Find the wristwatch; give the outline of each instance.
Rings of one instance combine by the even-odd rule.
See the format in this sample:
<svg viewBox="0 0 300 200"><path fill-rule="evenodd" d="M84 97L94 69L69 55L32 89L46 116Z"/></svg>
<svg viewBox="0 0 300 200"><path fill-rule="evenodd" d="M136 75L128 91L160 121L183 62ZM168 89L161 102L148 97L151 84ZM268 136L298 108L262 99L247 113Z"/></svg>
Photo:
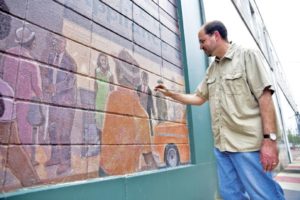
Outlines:
<svg viewBox="0 0 300 200"><path fill-rule="evenodd" d="M264 134L264 138L267 139L269 139L273 141L276 141L277 137L276 133L270 133L268 134Z"/></svg>

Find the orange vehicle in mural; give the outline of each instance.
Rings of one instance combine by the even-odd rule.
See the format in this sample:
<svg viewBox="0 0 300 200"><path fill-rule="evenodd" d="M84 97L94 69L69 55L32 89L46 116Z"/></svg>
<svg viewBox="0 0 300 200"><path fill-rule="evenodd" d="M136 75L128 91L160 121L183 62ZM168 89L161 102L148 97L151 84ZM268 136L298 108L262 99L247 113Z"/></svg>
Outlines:
<svg viewBox="0 0 300 200"><path fill-rule="evenodd" d="M110 93L107 100L106 109L107 113L105 114L101 138L101 143L99 169L99 176L120 175L146 170L150 170L165 167L173 167L184 163L188 163L190 159L188 136L188 130L185 121L176 122L166 121L167 119L161 120L155 125L151 123L151 116L148 112L153 112L153 102L150 98L149 89L142 93L138 88L138 91L127 88L133 88L141 82L140 77L146 77L145 73L141 73L139 68L134 68L128 63L115 60L116 64L116 76L118 83L126 87L118 87ZM119 54L120 58L129 60L139 66L134 59L127 51L123 50ZM146 78L143 83L147 83ZM152 108L149 110L150 104Z"/></svg>
<svg viewBox="0 0 300 200"><path fill-rule="evenodd" d="M190 162L190 153L189 144L188 129L186 124L184 123L167 122L163 122L158 124L158 125L154 127L154 135L152 138L152 149L153 153L156 163L159 167L173 167L177 166L181 164L185 164Z"/></svg>

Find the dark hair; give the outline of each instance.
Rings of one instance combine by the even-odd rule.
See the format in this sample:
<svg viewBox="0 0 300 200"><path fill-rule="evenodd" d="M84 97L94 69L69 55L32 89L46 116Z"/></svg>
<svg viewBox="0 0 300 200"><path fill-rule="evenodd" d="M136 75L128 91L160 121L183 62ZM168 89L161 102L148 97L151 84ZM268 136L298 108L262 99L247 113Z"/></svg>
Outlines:
<svg viewBox="0 0 300 200"><path fill-rule="evenodd" d="M224 24L220 21L214 20L216 21L207 22L209 23L205 24L204 29L205 33L209 35L211 35L216 31L218 31L220 34L223 40L228 41L227 36L227 30Z"/></svg>

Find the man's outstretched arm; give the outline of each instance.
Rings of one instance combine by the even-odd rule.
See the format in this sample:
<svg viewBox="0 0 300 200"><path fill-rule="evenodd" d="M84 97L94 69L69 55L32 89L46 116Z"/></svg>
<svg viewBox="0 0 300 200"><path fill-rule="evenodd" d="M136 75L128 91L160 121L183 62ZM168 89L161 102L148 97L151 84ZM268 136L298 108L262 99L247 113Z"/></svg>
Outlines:
<svg viewBox="0 0 300 200"><path fill-rule="evenodd" d="M155 91L158 91L171 98L184 104L197 105L201 105L206 102L206 99L195 94L187 94L179 93L172 91L168 90L165 85L160 84L155 87Z"/></svg>

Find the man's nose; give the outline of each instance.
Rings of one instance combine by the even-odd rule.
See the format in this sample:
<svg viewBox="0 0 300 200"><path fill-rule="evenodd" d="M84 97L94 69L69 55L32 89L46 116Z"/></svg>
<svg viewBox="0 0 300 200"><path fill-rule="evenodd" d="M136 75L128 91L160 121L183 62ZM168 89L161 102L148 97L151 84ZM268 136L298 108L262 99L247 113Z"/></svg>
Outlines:
<svg viewBox="0 0 300 200"><path fill-rule="evenodd" d="M199 46L200 44L200 48L202 51L203 47L203 46L200 42Z"/></svg>

